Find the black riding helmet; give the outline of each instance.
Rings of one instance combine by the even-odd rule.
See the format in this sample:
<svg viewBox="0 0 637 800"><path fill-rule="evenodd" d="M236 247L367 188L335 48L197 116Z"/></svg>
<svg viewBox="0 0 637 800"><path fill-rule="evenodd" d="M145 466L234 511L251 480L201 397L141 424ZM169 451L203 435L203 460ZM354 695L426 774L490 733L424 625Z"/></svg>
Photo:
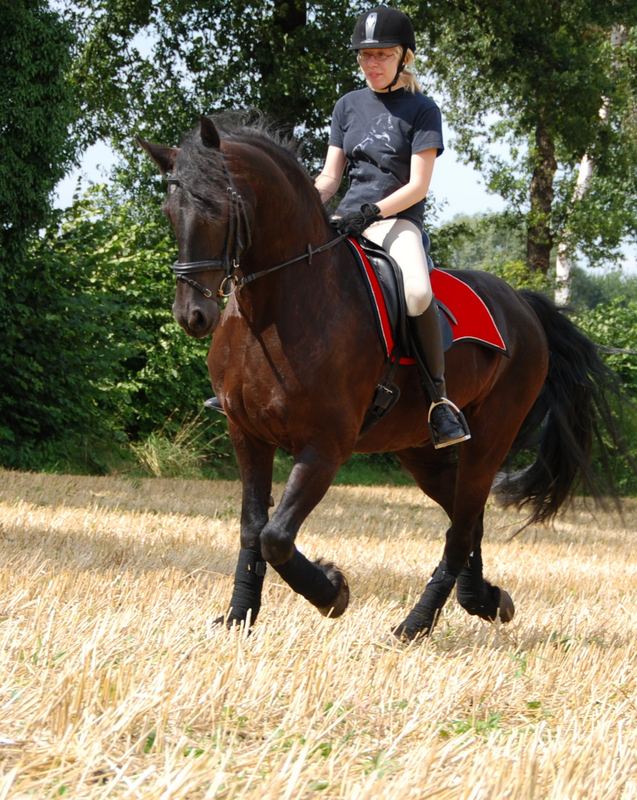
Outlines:
<svg viewBox="0 0 637 800"><path fill-rule="evenodd" d="M410 18L404 13L396 9L385 6L379 6L360 15L356 22L351 40L351 48L356 51L361 49L382 48L401 46L416 51L415 35Z"/></svg>
<svg viewBox="0 0 637 800"><path fill-rule="evenodd" d="M391 83L385 89L392 90L405 66L404 61L408 49L416 52L416 46L414 30L410 18L404 13L396 9L385 6L378 6L360 15L357 19L351 39L351 48L357 52L363 49L387 48L397 46L402 46L402 54L399 67Z"/></svg>

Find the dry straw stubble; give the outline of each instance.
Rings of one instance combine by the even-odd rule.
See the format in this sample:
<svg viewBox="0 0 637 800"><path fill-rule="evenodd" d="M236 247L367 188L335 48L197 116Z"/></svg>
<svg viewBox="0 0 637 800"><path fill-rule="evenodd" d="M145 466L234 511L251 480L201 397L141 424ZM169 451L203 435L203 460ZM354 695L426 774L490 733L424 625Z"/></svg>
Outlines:
<svg viewBox="0 0 637 800"><path fill-rule="evenodd" d="M579 505L551 530L534 528L507 542L520 517L489 506L485 560L488 576L511 591L519 613L509 626L490 625L469 617L451 600L430 642L405 648L388 644L387 633L417 597L440 554L445 528L445 516L416 489L334 487L301 531L300 545L309 556L333 558L347 573L354 600L340 620L327 620L268 573L261 616L252 636L217 629L210 623L227 605L238 539L240 489L237 483L48 476L3 472L0 506L0 798L544 798L637 798L637 561L635 557L637 505L630 501L624 521L605 515L594 517Z"/></svg>

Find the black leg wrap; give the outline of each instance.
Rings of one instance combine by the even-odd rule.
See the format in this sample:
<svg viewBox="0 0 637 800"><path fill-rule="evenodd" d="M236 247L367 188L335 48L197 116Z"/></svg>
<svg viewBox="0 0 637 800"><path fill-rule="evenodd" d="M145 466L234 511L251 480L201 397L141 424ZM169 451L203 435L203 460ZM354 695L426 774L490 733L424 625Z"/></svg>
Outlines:
<svg viewBox="0 0 637 800"><path fill-rule="evenodd" d="M234 586L229 611L225 621L228 625L245 621L249 611L251 623L255 623L261 604L261 596L263 583L266 571L266 563L257 551L241 548L235 572Z"/></svg>
<svg viewBox="0 0 637 800"><path fill-rule="evenodd" d="M412 640L419 636L428 634L433 628L440 613L454 586L457 577L448 571L445 561L441 561L433 574L420 598L406 618L393 632L397 637Z"/></svg>
<svg viewBox="0 0 637 800"><path fill-rule="evenodd" d="M485 620L495 620L498 614L500 599L500 589L484 579L481 551L470 554L468 565L462 569L458 576L457 583L457 599L461 606L471 615L476 615Z"/></svg>
<svg viewBox="0 0 637 800"><path fill-rule="evenodd" d="M335 600L338 590L319 566L309 560L295 548L293 556L286 562L272 566L275 570L288 585L312 604L320 608L329 607Z"/></svg>

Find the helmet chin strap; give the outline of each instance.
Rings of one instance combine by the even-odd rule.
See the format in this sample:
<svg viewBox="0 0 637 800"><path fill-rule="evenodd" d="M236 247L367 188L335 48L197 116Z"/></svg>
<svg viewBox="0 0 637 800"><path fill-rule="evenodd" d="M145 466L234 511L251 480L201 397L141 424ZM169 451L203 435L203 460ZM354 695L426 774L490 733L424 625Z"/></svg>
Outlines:
<svg viewBox="0 0 637 800"><path fill-rule="evenodd" d="M393 88L396 84L399 78L405 67L405 57L407 53L408 48L403 45L402 48L402 53L399 66L393 79L390 84L388 84L383 90L391 92Z"/></svg>

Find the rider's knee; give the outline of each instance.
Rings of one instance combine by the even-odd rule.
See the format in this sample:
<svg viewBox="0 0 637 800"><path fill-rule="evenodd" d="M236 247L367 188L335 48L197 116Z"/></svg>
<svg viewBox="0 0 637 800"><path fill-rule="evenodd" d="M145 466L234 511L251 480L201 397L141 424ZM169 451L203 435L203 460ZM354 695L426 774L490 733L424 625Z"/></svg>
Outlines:
<svg viewBox="0 0 637 800"><path fill-rule="evenodd" d="M407 289L405 293L407 312L409 316L419 316L426 311L432 301L433 297L431 288L424 289L419 286L417 290L411 291Z"/></svg>

